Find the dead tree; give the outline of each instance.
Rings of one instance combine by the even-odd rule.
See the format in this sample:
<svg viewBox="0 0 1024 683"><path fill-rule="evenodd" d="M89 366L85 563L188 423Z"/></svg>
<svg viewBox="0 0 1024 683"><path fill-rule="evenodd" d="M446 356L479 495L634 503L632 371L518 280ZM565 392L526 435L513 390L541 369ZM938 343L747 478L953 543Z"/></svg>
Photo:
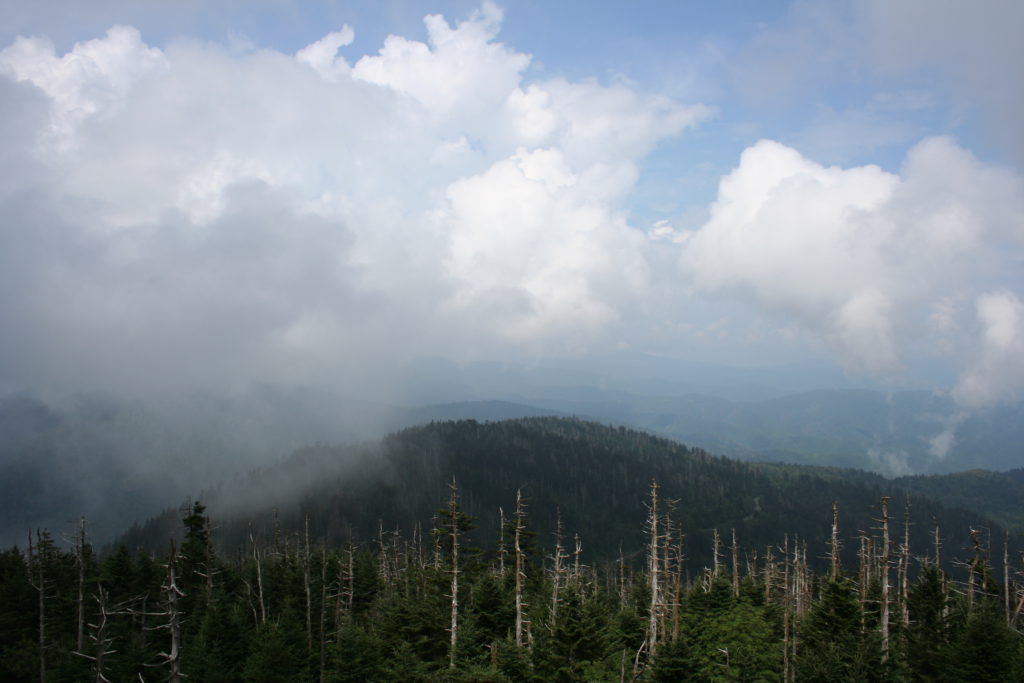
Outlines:
<svg viewBox="0 0 1024 683"><path fill-rule="evenodd" d="M460 511L459 506L458 489L454 479L450 485L451 494L449 504L451 547L452 574L451 589L451 617L450 636L449 669L456 669L456 654L458 631L458 586L459 568L458 564Z"/></svg>
<svg viewBox="0 0 1024 683"><path fill-rule="evenodd" d="M838 580L840 569L840 551L839 522L838 503L834 501L832 507L832 524L829 555L830 561L830 577L833 582Z"/></svg>
<svg viewBox="0 0 1024 683"><path fill-rule="evenodd" d="M650 591L649 621L647 634L648 656L652 659L656 653L658 641L658 625L660 620L661 602L659 572L659 557L660 539L658 527L658 485L656 480L652 480L650 491L650 499L648 523L649 539L648 568L648 575Z"/></svg>
<svg viewBox="0 0 1024 683"><path fill-rule="evenodd" d="M788 683L792 680L793 670L793 665L790 658L791 638L791 603L790 578L789 536L785 533L783 552L783 603L782 607L783 615L783 669L784 681Z"/></svg>
<svg viewBox="0 0 1024 683"><path fill-rule="evenodd" d="M738 545L734 527L732 530L732 544L731 548L732 556L732 586L734 598L738 598L740 593L740 581L739 562Z"/></svg>
<svg viewBox="0 0 1024 683"><path fill-rule="evenodd" d="M884 495L881 499L882 547L880 556L881 568L880 626L881 640L881 659L884 664L889 659L889 637L890 633L889 626L889 575L890 553L889 521L888 508L889 497Z"/></svg>
<svg viewBox="0 0 1024 683"><path fill-rule="evenodd" d="M168 558L166 579L161 588L164 600L164 612L149 615L153 616L162 616L166 618L166 622L157 626L158 629L167 630L170 638L170 647L168 651L159 653L162 663L168 667L169 671L168 682L173 683L181 683L185 677L181 670L181 613L177 602L186 595L177 585L177 550L173 539L170 544Z"/></svg>
<svg viewBox="0 0 1024 683"><path fill-rule="evenodd" d="M87 654L80 648L73 653L93 662L94 683L111 683L105 674L107 657L117 652L113 647L113 638L110 632L109 616L128 613L128 602L122 602L112 607L109 604L109 595L103 586L99 585L96 592L93 596L98 608L98 612L95 623L89 623L89 638L93 644L92 654Z"/></svg>
<svg viewBox="0 0 1024 683"><path fill-rule="evenodd" d="M563 527L560 509L556 508L555 548L553 557L552 582L552 599L550 611L550 620L552 629L557 618L558 607L560 598L560 587L563 582L563 561L565 558L565 554L562 541L563 535Z"/></svg>
<svg viewBox="0 0 1024 683"><path fill-rule="evenodd" d="M1004 559L1004 600L1005 614L1007 626L1012 626L1010 606L1010 598L1011 586L1010 573L1009 550L1009 542L1008 531L1004 529L1003 541Z"/></svg>
<svg viewBox="0 0 1024 683"><path fill-rule="evenodd" d="M267 613L264 596L264 591L262 573L262 561L259 547L250 532L250 540L256 572L257 584L257 594L260 619L259 624L265 624L267 620Z"/></svg>
<svg viewBox="0 0 1024 683"><path fill-rule="evenodd" d="M522 548L522 539L526 529L525 522L526 513L525 508L525 502L522 497L521 488L517 492L515 515L514 544L515 562L515 640L517 648L523 648L525 632L528 625L523 618L526 605L523 598L523 592L525 580L525 558Z"/></svg>
<svg viewBox="0 0 1024 683"><path fill-rule="evenodd" d="M908 603L909 589L910 554L910 500L909 495L906 499L904 515L904 536L900 556L899 581L899 591L900 621L901 625L905 630L909 625L909 607Z"/></svg>
<svg viewBox="0 0 1024 683"><path fill-rule="evenodd" d="M305 603L305 619L307 646L307 652L312 652L312 605L311 582L311 552L309 532L309 515L305 514L304 537L304 548L302 557Z"/></svg>
<svg viewBox="0 0 1024 683"><path fill-rule="evenodd" d="M621 540L619 546L618 573L618 593L620 610L624 610L628 603L628 596L626 586L625 563Z"/></svg>
<svg viewBox="0 0 1024 683"><path fill-rule="evenodd" d="M50 585L50 581L47 571L47 566L52 555L53 545L49 532L36 529L36 545L33 546L31 531L28 536L28 549L29 583L36 590L38 597L38 644L40 683L45 683L47 674L46 663L46 652L47 648L46 633L46 602Z"/></svg>
<svg viewBox="0 0 1024 683"><path fill-rule="evenodd" d="M325 629L327 597L327 561L325 548L321 547L320 601L319 620L319 676L321 683L325 680L326 649L327 643L327 637Z"/></svg>
<svg viewBox="0 0 1024 683"><path fill-rule="evenodd" d="M79 519L78 533L74 544L76 564L78 571L77 620L77 631L76 648L79 652L83 649L85 617L84 602L87 558L88 550L86 538L86 521L84 515Z"/></svg>
<svg viewBox="0 0 1024 683"><path fill-rule="evenodd" d="M721 538L717 528L713 528L713 566L712 577L716 579L719 575L721 562L720 560L721 552Z"/></svg>
<svg viewBox="0 0 1024 683"><path fill-rule="evenodd" d="M982 548L978 538L979 530L971 528L970 534L973 550L973 555L968 567L967 597L968 613L972 612L974 606L975 588L977 577L982 575L984 561Z"/></svg>
<svg viewBox="0 0 1024 683"><path fill-rule="evenodd" d="M581 581L581 568L582 540L578 533L574 533L574 555L573 578L577 583Z"/></svg>
<svg viewBox="0 0 1024 683"><path fill-rule="evenodd" d="M499 506L499 533L498 550L499 572L499 576L503 578L505 574L505 559L507 552L505 540L505 520L503 510L503 508Z"/></svg>

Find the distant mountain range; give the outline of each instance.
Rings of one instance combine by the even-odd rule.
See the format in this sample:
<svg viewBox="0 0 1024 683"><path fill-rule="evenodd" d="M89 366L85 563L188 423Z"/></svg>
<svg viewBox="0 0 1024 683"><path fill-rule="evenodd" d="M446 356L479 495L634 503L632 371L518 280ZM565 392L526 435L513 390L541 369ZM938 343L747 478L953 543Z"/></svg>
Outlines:
<svg viewBox="0 0 1024 683"><path fill-rule="evenodd" d="M495 421L518 417L572 415L609 424L631 426L716 453L759 462L777 461L871 470L889 475L952 473L961 470L1008 470L1024 463L1024 417L1020 406L1001 408L982 415L959 416L947 400L925 392L888 394L853 390L817 391L753 401L740 401L708 396L646 397L579 387L557 395L531 399L529 404L500 401L476 401L402 407L347 400L325 391L262 387L233 396L197 394L136 403L92 394L46 400L25 393L0 397L0 546L23 542L27 529L44 526L58 533L85 514L98 541L108 540L129 525L218 482L231 480L253 469L271 465L303 446L374 441L393 430L434 421L465 419ZM1018 475L979 473L948 477L920 477L906 486L979 511L1013 526L1019 523L1022 485ZM935 456L933 440L955 424L955 434L944 457ZM967 501L982 479L986 493Z"/></svg>
<svg viewBox="0 0 1024 683"><path fill-rule="evenodd" d="M775 461L859 468L891 475L947 473L971 469L1006 470L1024 465L1024 405L1002 406L983 413L963 414L949 399L927 392L886 393L863 390L821 390L755 401L740 401L701 395L670 397L625 397L615 400L539 400L533 404L554 410L638 427L719 453L748 460Z"/></svg>

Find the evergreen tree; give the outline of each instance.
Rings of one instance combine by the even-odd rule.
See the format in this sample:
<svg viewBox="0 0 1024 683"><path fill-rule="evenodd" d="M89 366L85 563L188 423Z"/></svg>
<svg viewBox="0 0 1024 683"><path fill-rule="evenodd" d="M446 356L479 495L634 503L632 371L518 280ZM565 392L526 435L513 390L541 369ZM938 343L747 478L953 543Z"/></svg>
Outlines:
<svg viewBox="0 0 1024 683"><path fill-rule="evenodd" d="M868 680L873 661L877 656L877 650L866 650L862 627L862 617L856 588L850 579L840 574L837 579L824 582L818 598L805 618L799 622L799 649L796 665L797 679L809 681L853 681Z"/></svg>

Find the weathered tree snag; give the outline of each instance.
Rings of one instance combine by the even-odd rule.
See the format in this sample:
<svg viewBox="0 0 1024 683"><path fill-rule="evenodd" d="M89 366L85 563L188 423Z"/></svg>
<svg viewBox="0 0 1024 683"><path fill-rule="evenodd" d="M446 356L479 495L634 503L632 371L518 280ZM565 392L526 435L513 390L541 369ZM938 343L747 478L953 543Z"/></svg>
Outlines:
<svg viewBox="0 0 1024 683"><path fill-rule="evenodd" d="M889 626L889 575L890 553L889 524L888 505L889 497L884 495L881 499L882 527L883 536L882 541L883 546L880 553L881 567L880 628L881 638L881 660L884 664L889 659L889 637L890 633Z"/></svg>
<svg viewBox="0 0 1024 683"><path fill-rule="evenodd" d="M311 550L309 534L309 515L306 513L304 523L304 546L302 558L303 568L303 582L305 601L305 618L307 649L307 653L312 652L312 604L311 581Z"/></svg>
<svg viewBox="0 0 1024 683"><path fill-rule="evenodd" d="M1005 614L1007 626L1012 626L1010 606L1010 594L1011 590L1009 554L1009 542L1008 531L1004 529L1003 543L1004 557L1004 600Z"/></svg>
<svg viewBox="0 0 1024 683"><path fill-rule="evenodd" d="M906 499L904 515L904 536L900 558L899 589L900 623L904 630L909 626L909 607L908 603L909 589L910 557L910 500L909 495Z"/></svg>
<svg viewBox="0 0 1024 683"><path fill-rule="evenodd" d="M562 543L563 528L560 508L556 508L555 548L553 558L552 583L552 599L550 611L552 625L556 622L560 595L560 589L563 579L563 567L562 562L565 555Z"/></svg>
<svg viewBox="0 0 1024 683"><path fill-rule="evenodd" d="M791 636L791 602L790 579L789 537L786 533L784 537L783 558L784 567L783 574L783 679L787 683L792 680L793 672L793 665L790 658Z"/></svg>
<svg viewBox="0 0 1024 683"><path fill-rule="evenodd" d="M515 641L518 648L522 648L524 644L524 611L526 606L523 599L523 590L525 579L525 560L521 545L522 535L525 531L525 503L522 497L521 488L517 492L515 518L514 549L515 557L515 630Z"/></svg>
<svg viewBox="0 0 1024 683"><path fill-rule="evenodd" d="M648 565L650 593L649 621L647 634L648 650L649 657L653 658L656 654L658 639L658 627L661 600L659 574L659 550L658 511L657 507L658 499L658 485L656 480L652 480L650 492L651 501L649 506L650 510L648 521L649 533L650 535Z"/></svg>
<svg viewBox="0 0 1024 683"><path fill-rule="evenodd" d="M28 545L27 549L30 579L29 583L38 592L38 642L40 682L45 683L46 679L46 600L47 582L46 565L51 546L48 532L41 532L37 528L36 533L36 543L33 547L31 530L28 535Z"/></svg>
<svg viewBox="0 0 1024 683"><path fill-rule="evenodd" d="M87 558L86 533L86 521L83 515L79 522L78 533L75 544L75 554L78 573L77 618L77 633L76 648L79 652L83 649L84 635L84 625L85 621L84 610L85 574Z"/></svg>
<svg viewBox="0 0 1024 683"><path fill-rule="evenodd" d="M734 598L738 598L740 593L740 575L739 564L738 545L734 527L732 530L732 543L731 547L732 557L732 586Z"/></svg>
<svg viewBox="0 0 1024 683"><path fill-rule="evenodd" d="M450 485L451 494L449 504L451 546L452 577L451 586L451 616L449 662L449 669L455 669L456 665L457 642L458 636L458 586L459 568L458 564L460 511L459 506L458 489L454 478Z"/></svg>
<svg viewBox="0 0 1024 683"><path fill-rule="evenodd" d="M832 507L832 517L833 517L830 542L829 556L830 560L830 577L832 581L838 580L840 569L840 548L838 503L834 501Z"/></svg>
<svg viewBox="0 0 1024 683"><path fill-rule="evenodd" d="M319 678L322 683L325 679L326 650L327 642L327 636L325 628L327 599L327 566L326 549L322 545L321 553L320 598L319 623Z"/></svg>
<svg viewBox="0 0 1024 683"><path fill-rule="evenodd" d="M185 677L181 670L181 634L180 630L181 616L178 606L178 600L186 595L177 587L177 550L173 539L170 543L165 584L161 588L164 596L166 623L160 627L168 630L171 640L171 645L168 652L161 652L160 655L169 669L169 683L181 683Z"/></svg>
<svg viewBox="0 0 1024 683"><path fill-rule="evenodd" d="M507 552L505 541L505 520L503 510L503 508L499 506L499 536L498 549L499 571L499 576L503 578L505 574L505 559Z"/></svg>

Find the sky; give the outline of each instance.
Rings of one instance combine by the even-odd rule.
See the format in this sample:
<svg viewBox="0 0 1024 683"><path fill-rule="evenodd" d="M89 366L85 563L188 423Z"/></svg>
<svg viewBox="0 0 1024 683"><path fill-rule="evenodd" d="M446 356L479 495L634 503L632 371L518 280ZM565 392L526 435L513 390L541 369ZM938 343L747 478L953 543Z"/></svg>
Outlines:
<svg viewBox="0 0 1024 683"><path fill-rule="evenodd" d="M757 367L828 365L857 384L947 392L966 412L1020 399L1024 383L1024 59L1024 4L1015 1L701 2L362 2L53 0L1 1L0 23L0 390L156 390L269 383L343 386L355 392L382 392L423 359L599 367L613 356Z"/></svg>

